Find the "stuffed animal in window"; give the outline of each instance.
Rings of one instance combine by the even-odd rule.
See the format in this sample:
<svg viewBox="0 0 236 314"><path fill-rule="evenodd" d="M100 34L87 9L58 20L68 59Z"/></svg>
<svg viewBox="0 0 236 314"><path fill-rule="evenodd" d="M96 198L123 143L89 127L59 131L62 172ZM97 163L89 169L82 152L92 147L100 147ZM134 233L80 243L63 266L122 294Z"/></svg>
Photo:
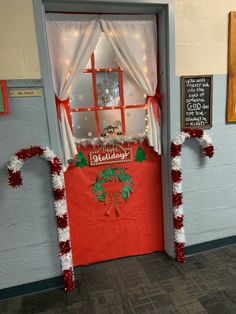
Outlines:
<svg viewBox="0 0 236 314"><path fill-rule="evenodd" d="M111 136L118 135L122 135L122 133L119 128L120 127L110 125L105 128L103 130L101 134L102 137Z"/></svg>

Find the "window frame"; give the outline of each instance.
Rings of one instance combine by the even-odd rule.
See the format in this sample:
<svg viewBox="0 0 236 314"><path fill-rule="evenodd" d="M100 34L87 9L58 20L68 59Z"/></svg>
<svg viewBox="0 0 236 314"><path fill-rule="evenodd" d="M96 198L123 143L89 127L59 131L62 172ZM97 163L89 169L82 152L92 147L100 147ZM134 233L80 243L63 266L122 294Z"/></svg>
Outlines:
<svg viewBox="0 0 236 314"><path fill-rule="evenodd" d="M92 77L93 97L94 103L89 106L91 107L87 107L73 108L69 107L71 117L74 113L90 111L95 111L95 121L96 125L97 137L100 138L101 134L100 122L99 113L100 110L115 110L119 109L121 112L122 136L126 136L126 126L125 109L145 109L147 117L147 97L145 94L144 100L144 104L125 104L124 94L123 71L122 67L112 68L100 68L96 67L95 53L93 52L90 58L91 64L91 68L85 68L83 73L91 73ZM107 107L103 107L98 105L97 81L97 73L108 73L115 72L119 74L119 79L120 101L121 105L117 106ZM73 133L73 128L72 119L69 118L72 131ZM147 128L147 121L145 121L146 125Z"/></svg>

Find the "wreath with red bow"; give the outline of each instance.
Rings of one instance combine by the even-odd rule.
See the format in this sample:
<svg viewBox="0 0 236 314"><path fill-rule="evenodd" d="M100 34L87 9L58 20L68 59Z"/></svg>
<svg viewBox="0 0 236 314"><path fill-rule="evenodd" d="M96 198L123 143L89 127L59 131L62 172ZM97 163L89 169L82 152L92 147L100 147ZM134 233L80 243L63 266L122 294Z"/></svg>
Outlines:
<svg viewBox="0 0 236 314"><path fill-rule="evenodd" d="M118 217L120 214L120 210L119 206L123 200L128 201L130 196L133 191L133 187L134 183L131 178L133 177L126 173L125 168L121 167L116 168L110 167L106 169L99 172L96 181L93 185L92 193L96 195L95 199L101 202L104 202L105 205L108 205L108 208L105 214L108 216L113 208L114 208ZM122 182L123 185L120 191L111 193L107 191L104 184L108 182Z"/></svg>

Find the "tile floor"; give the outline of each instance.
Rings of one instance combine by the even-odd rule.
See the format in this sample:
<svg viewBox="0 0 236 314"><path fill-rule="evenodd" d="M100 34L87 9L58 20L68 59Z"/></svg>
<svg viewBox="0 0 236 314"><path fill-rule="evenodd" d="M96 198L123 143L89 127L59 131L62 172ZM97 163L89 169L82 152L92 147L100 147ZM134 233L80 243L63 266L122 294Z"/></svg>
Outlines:
<svg viewBox="0 0 236 314"><path fill-rule="evenodd" d="M163 314L174 313L210 313L215 314L236 313L236 244L228 247L202 253L188 257L186 264L180 264L171 259L164 253L155 253L141 256L131 257L96 264L76 269L77 287L74 291L67 293L59 289L0 301L0 313L16 313L29 314L33 313L108 314L144 314L159 313Z"/></svg>

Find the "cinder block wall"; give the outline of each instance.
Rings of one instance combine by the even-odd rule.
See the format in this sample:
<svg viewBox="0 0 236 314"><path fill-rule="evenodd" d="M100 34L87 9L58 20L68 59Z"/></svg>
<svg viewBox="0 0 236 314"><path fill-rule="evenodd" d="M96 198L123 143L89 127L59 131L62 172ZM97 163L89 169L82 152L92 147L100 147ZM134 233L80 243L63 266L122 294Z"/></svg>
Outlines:
<svg viewBox="0 0 236 314"><path fill-rule="evenodd" d="M236 185L235 181L236 171L236 125L225 125L227 50L227 36L228 12L236 9L235 0L176 0L176 78L176 86L179 86L179 76L197 74L214 74L214 84L213 128L208 131L214 140L217 151L213 160L201 160L197 145L187 143L183 149L184 195L186 222L186 232L188 245L233 235L236 233ZM49 140L44 99L22 103L12 103L9 117L0 117L1 148L0 153L0 264L0 289L56 276L60 274L60 267L58 259L57 240L52 199L50 193L50 182L46 163L42 160L28 161L24 168L24 178L26 185L20 190L11 191L8 186L7 179L6 165L11 154L21 147L33 144L40 144L47 145ZM40 70L33 12L32 0L0 0L0 27L2 31L0 41L0 79L36 79L41 77ZM173 136L180 131L180 96L177 92L175 103L170 104L176 118L172 126Z"/></svg>

